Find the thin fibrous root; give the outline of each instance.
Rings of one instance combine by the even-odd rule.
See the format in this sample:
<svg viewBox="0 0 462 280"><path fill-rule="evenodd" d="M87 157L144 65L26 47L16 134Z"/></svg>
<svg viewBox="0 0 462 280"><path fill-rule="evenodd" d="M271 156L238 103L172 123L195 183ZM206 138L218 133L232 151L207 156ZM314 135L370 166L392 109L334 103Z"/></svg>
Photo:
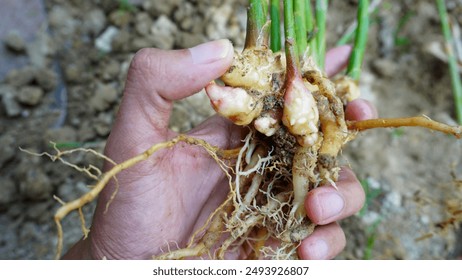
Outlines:
<svg viewBox="0 0 462 280"><path fill-rule="evenodd" d="M114 165L117 165L113 160L104 155L99 153L92 149L84 148L79 148L61 151L63 150L58 149L58 148L56 143L51 141L50 143L55 151L57 153L53 155L49 153L45 152L41 153L37 153L29 151L20 147L20 151L24 152L31 155L40 157L45 156L49 158L50 160L54 162L58 160L65 165L85 174L89 177L95 180L98 180L102 173L96 166L90 165L87 167L81 167L68 161L64 159L64 155L65 156L73 154L80 152L93 154L105 160Z"/></svg>
<svg viewBox="0 0 462 280"><path fill-rule="evenodd" d="M462 137L462 126L451 126L441 123L432 120L426 116L415 116L417 117L397 118L383 118L373 119L358 121L351 121L347 122L348 130L361 131L374 128L380 128L401 127L408 126L421 127L453 135L459 139Z"/></svg>
<svg viewBox="0 0 462 280"><path fill-rule="evenodd" d="M173 251L157 256L153 256L153 259L164 260L179 259L183 259L193 257L200 257L209 252L209 257L213 258L210 252L213 246L218 242L221 237L223 233L225 224L224 222L224 218L232 209L233 204L230 196L228 198L210 217L209 221L204 225L209 225L206 231L200 240L194 245L190 241L190 244L185 248ZM203 227L198 230L202 232ZM198 235L197 231L194 235Z"/></svg>
<svg viewBox="0 0 462 280"><path fill-rule="evenodd" d="M72 211L80 209L85 205L89 203L95 199L112 178L116 180L116 175L120 172L137 164L147 159L153 154L159 150L165 148L170 148L180 142L184 142L191 145L195 145L203 147L217 162L222 170L230 177L226 169L226 165L220 160L219 155L226 157L234 157L238 149L230 150L223 150L217 147L211 145L204 140L198 139L181 134L171 140L153 145L148 149L142 153L121 163L117 164L105 156L97 154L115 165L111 169L97 178L98 182L94 185L90 187L90 191L80 197L61 206L56 212L54 218L57 227L58 243L55 258L59 259L61 255L63 247L63 231L61 221ZM58 150L58 154L53 156L47 153L35 154L39 156L45 155L48 156L53 160L59 160L76 169L76 166L62 160L61 156L70 152L68 151L62 152ZM85 225L82 225L85 234L86 230ZM82 169L77 167L77 170L82 171ZM115 197L114 196L111 196L111 200ZM89 150L90 153L95 151Z"/></svg>
<svg viewBox="0 0 462 280"><path fill-rule="evenodd" d="M229 238L226 239L221 246L218 251L217 255L218 259L224 259L225 255L226 252L231 245L237 240L244 235L248 233L250 229L251 229L255 226L261 223L263 216L259 215L251 215L245 219L237 228L232 231L231 232Z"/></svg>

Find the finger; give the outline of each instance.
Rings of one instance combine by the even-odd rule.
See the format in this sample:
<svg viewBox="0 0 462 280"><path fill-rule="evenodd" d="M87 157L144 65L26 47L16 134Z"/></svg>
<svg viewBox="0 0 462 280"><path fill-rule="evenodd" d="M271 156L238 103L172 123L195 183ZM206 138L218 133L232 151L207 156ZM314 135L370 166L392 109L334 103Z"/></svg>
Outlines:
<svg viewBox="0 0 462 280"><path fill-rule="evenodd" d="M336 183L337 188L329 185L317 188L309 192L305 201L305 207L308 216L314 223L324 225L351 216L360 210L364 203L365 199L364 191L360 183L353 172L349 168L343 167L339 175L339 179Z"/></svg>
<svg viewBox="0 0 462 280"><path fill-rule="evenodd" d="M324 226L318 226L312 234L302 241L298 249L298 253L300 258L306 260L324 260L331 259L338 255L344 248L346 244L346 241L344 233L340 226L336 223L332 223Z"/></svg>
<svg viewBox="0 0 462 280"><path fill-rule="evenodd" d="M345 118L348 120L356 121L370 119L377 118L378 116L377 110L374 105L368 101L364 99L357 99L348 103L345 110Z"/></svg>
<svg viewBox="0 0 462 280"><path fill-rule="evenodd" d="M223 74L231 66L233 54L233 48L229 40L219 40L200 45L186 50L176 50L142 49L134 56L128 72L124 95L120 109L118 122L126 123L135 133L139 132L136 126L140 126L144 132L148 129L145 125L149 125L156 131L166 131L172 107L172 101L184 98L197 92L210 82Z"/></svg>
<svg viewBox="0 0 462 280"><path fill-rule="evenodd" d="M343 45L345 46L340 46L329 50L326 54L325 65L325 70L327 74L328 77L334 76L336 74L346 67L352 48L352 47L348 45Z"/></svg>

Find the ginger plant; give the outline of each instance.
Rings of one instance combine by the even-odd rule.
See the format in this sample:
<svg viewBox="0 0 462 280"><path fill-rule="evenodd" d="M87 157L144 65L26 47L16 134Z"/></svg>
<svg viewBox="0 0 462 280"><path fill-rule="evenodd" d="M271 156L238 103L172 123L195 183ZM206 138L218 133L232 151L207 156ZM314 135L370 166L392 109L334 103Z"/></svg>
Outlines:
<svg viewBox="0 0 462 280"><path fill-rule="evenodd" d="M240 149L227 151L214 147L202 140L181 135L167 142L157 143L140 155L118 164L101 176L90 192L78 199L64 204L56 213L55 220L58 226L59 243L57 257L61 255L63 234L60 222L71 211L80 209L95 198L112 178L116 178L119 172L147 159L159 149L171 147L181 142L204 147L228 175L230 189L226 200L213 212L204 225L193 235L185 248L169 251L153 258L160 259L180 259L194 257L206 257L222 259L230 252L244 244L248 244L253 249L248 258L266 258L289 259L297 258L297 248L302 240L311 234L316 225L307 219L303 203L308 191L326 183L334 185L338 178L339 167L337 160L338 155L344 145L355 138L357 131L380 127L409 126L420 126L442 131L460 137L462 132L461 127L452 127L432 121L424 117L417 117L346 122L344 110L345 104L359 96L358 82L367 31L367 0L359 0L358 27L353 54L351 58L346 77L333 81L325 76L323 66L325 47L325 27L327 0L316 0L315 15L311 15L310 1L284 0L284 52L280 51L281 39L278 33L280 6L279 1L271 1L269 9L266 1L250 0L245 49L240 53L235 53L233 65L221 78L225 86L212 82L206 88L211 104L218 113L238 125L248 127L249 131ZM272 15L271 22L267 20L267 13Z"/></svg>
<svg viewBox="0 0 462 280"><path fill-rule="evenodd" d="M307 43L306 17L313 18L303 14L310 2L289 0L284 2L285 53L279 52L278 22L271 22L271 36L265 14L267 9L265 1L250 1L248 28L245 49L240 53L236 53L233 65L221 78L225 86L212 83L205 88L215 110L236 124L249 127L250 131L236 161L235 178L231 185L230 196L211 220L209 229L197 240L192 239L188 248L166 253L158 258L179 258L199 256L207 252L213 257L223 258L226 252L245 242L253 242L254 257L295 258L297 245L312 232L315 226L307 219L303 203L309 190L326 183L336 184L339 168L337 158L343 146L355 137L357 131L378 127L407 126L422 126L460 136L460 127L453 128L432 121L424 117L385 119L351 122L345 122L344 105L359 96L357 84L366 41L368 21L368 1L360 1L358 16L359 25L354 48L347 71L347 76L335 81L329 80L323 72L325 45L324 35L327 1L316 1L315 13L318 29L316 37ZM225 223L222 232L227 237L224 243L214 251L210 251L221 239L214 225ZM279 15L279 1L270 1L270 15ZM273 239L280 241L277 250L269 246L264 241Z"/></svg>

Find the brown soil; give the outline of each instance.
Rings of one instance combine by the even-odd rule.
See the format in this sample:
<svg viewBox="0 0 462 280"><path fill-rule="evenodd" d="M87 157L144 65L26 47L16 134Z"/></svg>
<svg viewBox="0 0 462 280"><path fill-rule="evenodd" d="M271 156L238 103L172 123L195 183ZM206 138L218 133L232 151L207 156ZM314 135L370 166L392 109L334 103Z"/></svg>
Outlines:
<svg viewBox="0 0 462 280"><path fill-rule="evenodd" d="M25 47L10 37L0 53L13 65L16 59L21 62L0 73L0 232L0 259L49 259L53 257L56 243L56 232L52 217L59 204L51 197L55 194L66 201L80 196L91 181L81 174L61 164L19 152L18 146L37 152L50 151L49 140L70 146L81 144L102 151L120 100L127 68L134 53L142 47L185 48L211 39L230 38L238 48L243 46L245 22L245 0L135 1L128 7L120 7L117 1L99 1L99 5L69 0L45 0L47 28L36 30L35 36L19 32ZM447 259L461 257L462 236L457 222L441 227L450 217L449 211L454 208L462 209L462 164L460 159L462 143L449 136L417 128L375 129L362 133L344 149L341 160L353 169L374 198L369 200L367 210L342 222L347 238L347 247L338 259ZM383 1L373 18L361 81L362 96L375 104L381 117L397 117L425 115L442 122L454 124L454 105L447 65L426 50L429 43L442 41L440 21L433 1L390 1ZM204 93L175 104L171 127L178 131L187 131L214 113ZM355 1L331 1L328 20L328 46L333 46L355 17ZM65 249L82 236L77 215L71 215L64 220ZM112 29L115 35L109 50L95 47L95 41ZM86 153L69 158L76 163L101 165L101 161ZM450 12L461 24L461 1L447 1ZM90 222L92 206L84 210ZM6 33L0 29L2 38L6 42Z"/></svg>

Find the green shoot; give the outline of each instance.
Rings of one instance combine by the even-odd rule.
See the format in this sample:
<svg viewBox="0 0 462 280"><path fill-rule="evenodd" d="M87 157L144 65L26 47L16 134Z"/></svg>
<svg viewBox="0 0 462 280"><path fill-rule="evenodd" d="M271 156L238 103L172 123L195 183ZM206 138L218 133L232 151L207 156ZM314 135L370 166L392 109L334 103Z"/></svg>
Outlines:
<svg viewBox="0 0 462 280"><path fill-rule="evenodd" d="M367 238L366 242L366 246L364 250L363 260L368 260L372 259L372 255L375 244L376 238L377 228L380 223L381 223L382 219L381 217L374 221L374 223L366 228L366 238Z"/></svg>
<svg viewBox="0 0 462 280"><path fill-rule="evenodd" d="M316 32L315 27L315 21L312 9L311 1L309 0L305 0L305 4L304 6L305 10L304 15L305 13L305 23L306 29L308 33L308 38L307 38L309 46L309 56L310 54L317 63L317 57L317 42L315 36Z"/></svg>
<svg viewBox="0 0 462 280"><path fill-rule="evenodd" d="M317 63L321 70L325 69L324 68L324 64L326 48L326 40L325 36L326 30L326 22L328 2L327 0L316 0L315 7L315 14L317 30L316 39Z"/></svg>
<svg viewBox="0 0 462 280"><path fill-rule="evenodd" d="M367 38L369 25L369 17L368 12L369 0L359 0L358 17L358 27L355 36L355 41L352 53L350 57L349 62L347 69L347 76L350 76L354 81L358 82L359 80L361 67L366 46L367 42Z"/></svg>
<svg viewBox="0 0 462 280"><path fill-rule="evenodd" d="M136 9L134 5L129 2L131 1L127 0L118 0L119 4L119 11L124 12L134 12Z"/></svg>
<svg viewBox="0 0 462 280"><path fill-rule="evenodd" d="M449 69L451 77L452 87L454 96L456 111L456 117L459 124L462 124L462 84L460 76L456 59L454 53L454 41L450 29L449 20L444 0L436 0L437 4L438 10L441 20L442 25L442 29L445 40L445 47L447 51L448 55L448 59Z"/></svg>
<svg viewBox="0 0 462 280"><path fill-rule="evenodd" d="M404 136L405 131L401 126L400 128L396 128L392 130L392 137L394 138L398 138L402 136L403 134Z"/></svg>
<svg viewBox="0 0 462 280"><path fill-rule="evenodd" d="M299 55L302 56L306 50L307 46L307 33L305 13L305 0L295 0L294 3L294 14L295 30L297 46Z"/></svg>
<svg viewBox="0 0 462 280"><path fill-rule="evenodd" d="M365 194L365 202L362 208L359 212L358 214L361 218L365 215L373 201L375 199L380 195L382 194L382 190L379 188L372 188L369 183L367 179L362 179L364 180L360 180L361 186L363 187Z"/></svg>
<svg viewBox="0 0 462 280"><path fill-rule="evenodd" d="M358 214L360 217L364 217L369 208L372 203L378 196L382 194L382 190L379 188L373 188L367 179L363 179L359 181L364 190L365 194L365 202L362 209L360 210ZM368 226L365 230L366 236L366 245L364 249L363 259L367 260L372 259L372 254L375 243L376 237L377 226L381 223L382 218L380 217L374 221L372 225Z"/></svg>
<svg viewBox="0 0 462 280"><path fill-rule="evenodd" d="M402 30L413 16L415 16L415 13L413 12L407 12L399 21L396 29L394 33L394 42L396 46L406 46L410 44L410 40L406 37L400 36L400 33Z"/></svg>
<svg viewBox="0 0 462 280"><path fill-rule="evenodd" d="M266 15L264 12L264 7L263 2L265 2L266 1L258 0L250 0L250 14L251 18L255 20L256 28L257 30L261 30L266 22Z"/></svg>
<svg viewBox="0 0 462 280"><path fill-rule="evenodd" d="M314 19L310 0L305 0L304 8L305 10L304 15L305 13L305 25L308 32L314 32L315 27L315 23Z"/></svg>
<svg viewBox="0 0 462 280"><path fill-rule="evenodd" d="M336 46L338 46L345 45L354 40L354 38L357 28L358 23L356 19L347 29L340 39L337 41ZM374 0L369 6L368 12L370 18L376 18L379 10L378 9L382 1L380 0ZM387 5L387 3L383 3L382 7Z"/></svg>
<svg viewBox="0 0 462 280"><path fill-rule="evenodd" d="M250 3L248 13L248 18L245 44L245 48L254 47L262 43L260 36L263 35L262 30L266 22L266 14L264 13L263 0L250 0Z"/></svg>
<svg viewBox="0 0 462 280"><path fill-rule="evenodd" d="M273 52L278 52L281 48L281 37L280 16L280 4L279 0L271 0L270 7L271 29L271 38L270 47Z"/></svg>
<svg viewBox="0 0 462 280"><path fill-rule="evenodd" d="M295 46L296 46L296 41L295 24L293 11L294 4L294 0L284 0L284 26L286 42L285 43L285 49L287 60L287 71L292 70L299 69L299 59L298 50Z"/></svg>

